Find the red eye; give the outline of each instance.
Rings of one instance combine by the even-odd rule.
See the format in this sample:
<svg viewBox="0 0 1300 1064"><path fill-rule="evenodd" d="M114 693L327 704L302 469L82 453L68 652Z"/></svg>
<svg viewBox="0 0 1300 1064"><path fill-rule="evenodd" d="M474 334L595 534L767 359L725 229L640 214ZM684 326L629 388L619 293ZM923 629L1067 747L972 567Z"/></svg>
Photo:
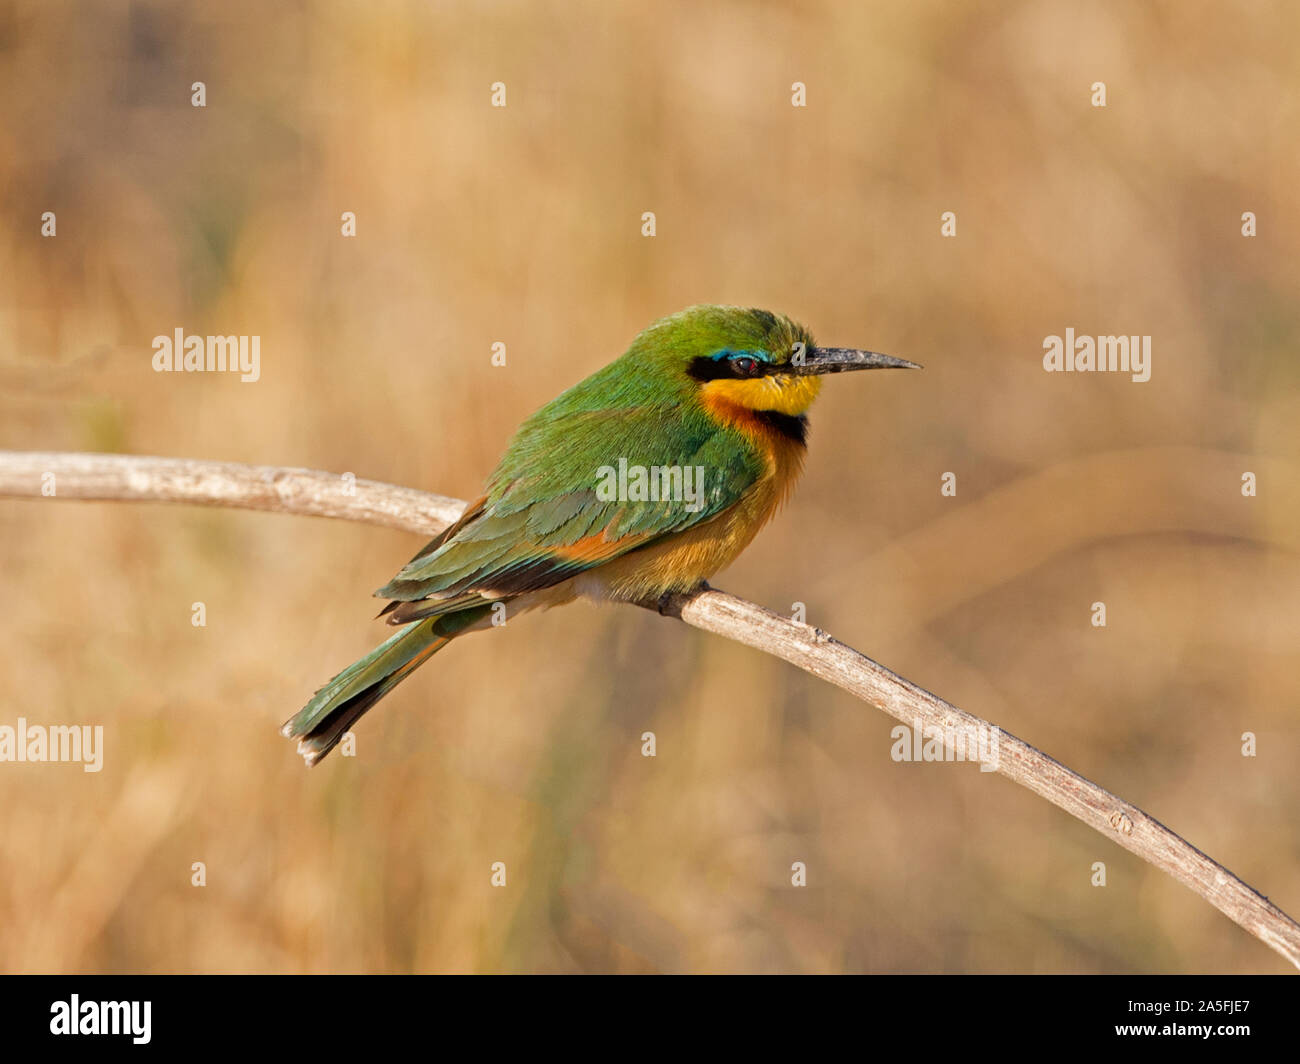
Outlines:
<svg viewBox="0 0 1300 1064"><path fill-rule="evenodd" d="M752 375L756 366L755 360L749 357L741 357L733 360L733 365L738 375L747 377Z"/></svg>

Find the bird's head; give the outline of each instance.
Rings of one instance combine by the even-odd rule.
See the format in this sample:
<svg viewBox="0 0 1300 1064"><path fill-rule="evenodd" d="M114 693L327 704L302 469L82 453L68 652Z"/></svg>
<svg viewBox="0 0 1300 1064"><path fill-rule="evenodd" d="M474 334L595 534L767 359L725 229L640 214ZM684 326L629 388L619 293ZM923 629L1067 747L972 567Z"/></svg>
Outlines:
<svg viewBox="0 0 1300 1064"><path fill-rule="evenodd" d="M726 407L755 412L770 411L789 416L802 415L816 397L825 374L880 368L920 368L913 363L885 355L854 349L817 347L807 329L783 316L759 309L706 305L689 308L654 324L639 336L627 356L659 373L675 377L677 394L687 393L708 408Z"/></svg>

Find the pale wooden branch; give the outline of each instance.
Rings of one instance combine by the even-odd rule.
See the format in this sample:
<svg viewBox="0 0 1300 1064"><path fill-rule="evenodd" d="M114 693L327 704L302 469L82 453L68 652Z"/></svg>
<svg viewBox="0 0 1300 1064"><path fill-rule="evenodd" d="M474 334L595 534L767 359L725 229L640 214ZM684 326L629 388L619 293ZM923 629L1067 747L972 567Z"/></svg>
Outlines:
<svg viewBox="0 0 1300 1064"><path fill-rule="evenodd" d="M432 536L461 513L464 502L397 486L317 471L203 461L115 455L0 451L0 497L178 502L343 518ZM1300 925L1227 870L1153 818L1017 738L998 729L997 771L1031 790L1194 890L1235 922L1300 968ZM790 620L724 592L710 589L644 604L695 626L773 655L848 692L907 724L943 730L947 736L964 727L994 733L993 725L920 688L819 630Z"/></svg>
<svg viewBox="0 0 1300 1064"><path fill-rule="evenodd" d="M85 453L0 451L0 497L39 497L91 500L174 502L341 518L431 535L455 520L465 507L462 501L393 485L312 470L207 461Z"/></svg>

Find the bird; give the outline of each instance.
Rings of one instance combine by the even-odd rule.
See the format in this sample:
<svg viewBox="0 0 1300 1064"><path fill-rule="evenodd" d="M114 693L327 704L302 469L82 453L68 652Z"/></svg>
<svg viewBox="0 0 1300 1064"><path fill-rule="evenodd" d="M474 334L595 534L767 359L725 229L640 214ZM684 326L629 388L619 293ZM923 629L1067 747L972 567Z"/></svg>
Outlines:
<svg viewBox="0 0 1300 1064"><path fill-rule="evenodd" d="M373 705L454 638L491 627L505 616L585 598L665 604L669 595L695 590L739 555L787 499L804 463L810 407L828 374L887 368L922 368L913 362L865 350L816 346L809 331L784 315L760 309L700 304L662 318L637 335L625 353L540 408L520 425L487 483L485 492L374 594L389 601L379 616L400 630L321 687L281 729L310 767L320 761Z"/></svg>

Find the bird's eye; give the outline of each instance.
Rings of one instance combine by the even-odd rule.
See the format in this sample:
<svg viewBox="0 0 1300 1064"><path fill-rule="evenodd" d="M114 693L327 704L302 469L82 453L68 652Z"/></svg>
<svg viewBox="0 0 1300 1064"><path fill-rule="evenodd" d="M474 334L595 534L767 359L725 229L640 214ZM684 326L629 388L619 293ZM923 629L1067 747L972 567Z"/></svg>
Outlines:
<svg viewBox="0 0 1300 1064"><path fill-rule="evenodd" d="M741 356L732 360L732 366L737 375L741 377L749 377L754 375L757 365L756 360L747 356Z"/></svg>

